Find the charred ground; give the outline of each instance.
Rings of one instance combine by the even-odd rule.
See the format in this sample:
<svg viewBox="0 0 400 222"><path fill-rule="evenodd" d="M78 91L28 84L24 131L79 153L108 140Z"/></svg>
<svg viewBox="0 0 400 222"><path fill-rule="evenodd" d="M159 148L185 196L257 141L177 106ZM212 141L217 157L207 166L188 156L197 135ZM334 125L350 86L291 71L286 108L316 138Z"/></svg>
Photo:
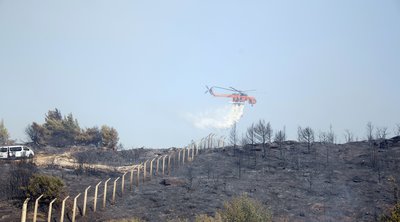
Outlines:
<svg viewBox="0 0 400 222"><path fill-rule="evenodd" d="M176 170L171 176L154 176L152 180L118 197L116 204L95 213L90 212L89 217L77 219L83 221L104 221L109 219L137 217L147 221L164 221L185 218L191 221L199 214L213 215L217 210L223 207L223 203L233 197L244 193L268 206L273 212L273 221L375 221L391 207L395 204L397 196L396 190L400 177L399 168L400 146L398 142L382 147L365 142L357 142L340 145L315 143L309 151L307 145L295 142L286 142L280 147L267 147L265 155L261 146L246 146L235 149L231 148L203 150L194 160ZM135 163L167 153L168 150L139 149L121 152L108 152L102 155L88 148L75 148L70 151L70 157L76 161L94 164L122 165ZM53 163L38 167L39 172L61 177L65 182L71 196L83 191L86 187L106 178L120 176L119 172L96 170L95 166L90 169L69 169L60 167ZM18 220L20 211L17 202L1 200L2 209L0 221L9 221ZM13 163L3 162L2 176L7 176L7 170Z"/></svg>

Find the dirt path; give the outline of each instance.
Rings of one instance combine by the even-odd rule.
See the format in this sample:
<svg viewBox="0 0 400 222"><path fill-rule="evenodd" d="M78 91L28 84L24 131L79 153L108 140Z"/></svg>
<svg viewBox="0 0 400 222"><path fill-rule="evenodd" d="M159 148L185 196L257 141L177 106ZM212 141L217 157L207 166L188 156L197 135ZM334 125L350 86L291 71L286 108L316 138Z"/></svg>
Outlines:
<svg viewBox="0 0 400 222"><path fill-rule="evenodd" d="M133 168L131 167L135 167L138 165L122 166L112 166L101 164L91 164L81 163L83 164L78 163L76 159L72 156L71 152L66 152L62 154L48 154L40 153L36 155L33 159L34 163L39 167L45 167L52 166L70 169L87 168L95 169L98 170L106 172L118 172L123 173L128 171Z"/></svg>

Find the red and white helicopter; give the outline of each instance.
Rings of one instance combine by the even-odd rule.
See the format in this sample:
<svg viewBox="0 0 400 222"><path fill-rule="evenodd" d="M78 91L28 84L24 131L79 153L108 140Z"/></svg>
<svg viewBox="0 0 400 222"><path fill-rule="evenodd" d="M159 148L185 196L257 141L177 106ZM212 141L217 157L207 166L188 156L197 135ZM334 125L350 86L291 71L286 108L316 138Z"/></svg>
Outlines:
<svg viewBox="0 0 400 222"><path fill-rule="evenodd" d="M252 105L256 104L256 100L255 97L251 96L249 96L244 92L251 91L255 91L253 90L248 90L244 91L238 90L232 87L226 88L215 86L210 87L206 86L207 90L205 93L209 93L214 96L217 97L223 97L232 98L232 102L236 104L243 104L247 101L248 103ZM219 89L227 91L234 92L230 94L226 94L216 93L214 92L214 89Z"/></svg>

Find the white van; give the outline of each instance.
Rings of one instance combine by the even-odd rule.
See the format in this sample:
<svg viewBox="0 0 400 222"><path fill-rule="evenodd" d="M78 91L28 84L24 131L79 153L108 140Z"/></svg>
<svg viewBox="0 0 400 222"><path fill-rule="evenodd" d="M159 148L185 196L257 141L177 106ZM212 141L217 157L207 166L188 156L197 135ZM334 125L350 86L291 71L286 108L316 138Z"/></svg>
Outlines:
<svg viewBox="0 0 400 222"><path fill-rule="evenodd" d="M17 158L29 158L34 156L34 153L32 149L28 147L20 145L15 145L13 146L1 146L0 149L0 159Z"/></svg>

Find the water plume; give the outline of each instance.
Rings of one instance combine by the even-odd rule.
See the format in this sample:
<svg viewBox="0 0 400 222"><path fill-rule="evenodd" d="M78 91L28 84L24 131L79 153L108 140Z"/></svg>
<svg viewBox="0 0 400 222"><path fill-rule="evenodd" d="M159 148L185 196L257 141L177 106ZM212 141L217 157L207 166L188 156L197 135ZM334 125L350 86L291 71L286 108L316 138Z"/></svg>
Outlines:
<svg viewBox="0 0 400 222"><path fill-rule="evenodd" d="M189 117L194 125L196 127L202 129L212 128L219 129L226 129L231 127L235 123L239 121L243 114L244 110L244 104L231 104L233 105L228 105L218 109L212 110L197 114L190 114Z"/></svg>

